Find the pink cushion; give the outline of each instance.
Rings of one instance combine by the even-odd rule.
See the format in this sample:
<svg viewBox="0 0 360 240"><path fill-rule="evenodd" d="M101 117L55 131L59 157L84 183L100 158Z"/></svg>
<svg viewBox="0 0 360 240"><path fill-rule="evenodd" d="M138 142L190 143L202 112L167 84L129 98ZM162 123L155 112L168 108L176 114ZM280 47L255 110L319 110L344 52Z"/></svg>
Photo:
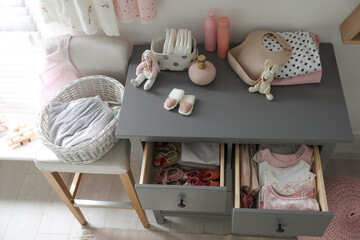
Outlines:
<svg viewBox="0 0 360 240"><path fill-rule="evenodd" d="M329 210L334 212L335 216L322 237L298 237L298 240L359 240L360 238L360 178L358 178L347 176L337 176L335 177L325 179L325 185L327 196Z"/></svg>

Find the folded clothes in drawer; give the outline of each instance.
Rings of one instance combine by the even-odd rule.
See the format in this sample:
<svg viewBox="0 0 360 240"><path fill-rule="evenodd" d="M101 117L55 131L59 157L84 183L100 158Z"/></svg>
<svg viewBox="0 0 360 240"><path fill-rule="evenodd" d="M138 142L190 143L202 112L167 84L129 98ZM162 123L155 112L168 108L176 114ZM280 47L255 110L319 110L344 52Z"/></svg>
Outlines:
<svg viewBox="0 0 360 240"><path fill-rule="evenodd" d="M216 143L193 142L181 143L181 157L179 163L180 166L185 169L217 169L220 164L219 155L220 149L220 145Z"/></svg>
<svg viewBox="0 0 360 240"><path fill-rule="evenodd" d="M290 210L319 211L319 206L315 195L316 191L313 186L315 174L310 172L313 162L313 149L310 147L302 144L295 152L286 154L276 153L271 148L266 148L258 151L253 157L254 161L258 162L259 170L259 179L261 190L259 195L260 203L257 208L267 209Z"/></svg>
<svg viewBox="0 0 360 240"><path fill-rule="evenodd" d="M220 172L219 168L220 164L220 145L216 143L200 143L196 142L182 143L161 142L156 144L155 149L155 156L154 165L155 167L153 175L154 175L153 179L155 183L166 185L186 185L209 186L220 186Z"/></svg>
<svg viewBox="0 0 360 240"><path fill-rule="evenodd" d="M262 204L256 204L269 209L245 209L241 204L241 167L241 145L235 145L235 163L234 170L235 174L234 195L234 206L232 220L233 233L250 234L255 234L293 236L301 235L312 236L321 236L325 231L333 216L333 213L329 212L328 209L322 171L319 151L317 146L313 147L314 152L312 168L312 172L308 171L310 167L305 156L309 153L308 149L304 145L300 147L298 152L294 153L295 158L293 164L295 164L290 171L295 170L294 174L288 175L286 177L295 179L300 170L295 168L301 168L307 171L298 175L303 178L310 178L310 181L305 181L303 185L300 185L299 189L288 189L285 183L286 188L278 191L284 193L287 198L295 196L297 200L300 199L307 199L306 203L299 201L289 201L287 206L276 204L275 198L280 196L284 201L284 195L278 193L274 189L281 187L279 182L272 186L273 176L261 166L263 164L270 166L267 161L261 161L258 156L253 157L262 163L259 165L259 173L264 174L260 179L260 186L262 186L262 192L271 195L265 196L260 196ZM268 206L264 207L264 200L271 200L267 204ZM311 154L310 161L312 161L312 147ZM276 196L274 199L270 196ZM315 181L311 181L316 177ZM321 211L313 211L318 209ZM305 210L313 210L311 211L303 211ZM302 209L300 211L295 209Z"/></svg>
<svg viewBox="0 0 360 240"><path fill-rule="evenodd" d="M146 209L157 210L180 211L205 212L224 212L226 205L227 190L225 182L225 148L224 144L219 144L219 156L220 162L218 171L214 170L184 170L175 165L171 165L168 167L157 167L154 165L157 150L159 145L150 141L145 143L144 155L142 163L141 174L139 184L134 185L143 208ZM181 185L180 183L191 177L192 174L201 174L201 178L204 182L208 182L208 185L196 185L191 184ZM213 180L219 183L215 185L211 184ZM167 182L170 176L170 182Z"/></svg>

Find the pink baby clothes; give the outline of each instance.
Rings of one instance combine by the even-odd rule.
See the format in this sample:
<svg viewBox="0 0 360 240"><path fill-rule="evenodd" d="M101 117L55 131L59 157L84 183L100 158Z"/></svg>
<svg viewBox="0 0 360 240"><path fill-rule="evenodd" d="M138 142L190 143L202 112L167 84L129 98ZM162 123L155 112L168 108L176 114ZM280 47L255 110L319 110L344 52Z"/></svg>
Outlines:
<svg viewBox="0 0 360 240"><path fill-rule="evenodd" d="M115 8L116 13L119 19L124 22L129 22L139 17L140 17L142 23L147 23L153 20L157 15L156 0L113 0L113 1Z"/></svg>
<svg viewBox="0 0 360 240"><path fill-rule="evenodd" d="M289 182L293 182L298 181L304 178L304 177L310 170L310 165L306 162L302 160L299 163L294 166L287 168L278 168L271 165L266 161L263 162L258 164L259 178L259 182L260 186L264 186L265 180L265 173L266 171L270 171L276 178L277 179L284 183Z"/></svg>
<svg viewBox="0 0 360 240"><path fill-rule="evenodd" d="M291 181L285 182L281 181L275 177L273 173L269 171L265 171L264 174L264 185L266 186L271 185L274 189L274 190L280 194L287 195L295 194L295 193L303 190L308 189L313 187L313 183L316 175L310 172L307 172L302 178L297 181Z"/></svg>
<svg viewBox="0 0 360 240"><path fill-rule="evenodd" d="M293 85L302 84L315 83L319 83L321 82L322 74L322 70L321 70L319 71L318 71L294 77L284 78L274 78L274 79L271 83L271 85L275 86L276 85Z"/></svg>
<svg viewBox="0 0 360 240"><path fill-rule="evenodd" d="M43 84L42 95L42 102L45 103L52 97L61 89L69 83L76 79L81 77L80 73L72 63L69 56L69 45L71 37L70 35L64 35L58 37L50 38L45 40L45 54L46 52L44 71L40 74L40 78Z"/></svg>
<svg viewBox="0 0 360 240"><path fill-rule="evenodd" d="M139 13L137 1L135 0L113 0L113 2L117 16L120 20L125 22L129 22L138 17L139 17Z"/></svg>
<svg viewBox="0 0 360 240"><path fill-rule="evenodd" d="M155 18L156 18L157 14L156 4L156 0L136 0L138 1L138 5L141 21L143 23L147 23L151 21Z"/></svg>
<svg viewBox="0 0 360 240"><path fill-rule="evenodd" d="M306 162L311 166L312 166L313 156L313 149L305 145L301 145L300 147L295 153L291 154L284 154L274 153L269 149L264 149L259 151L255 154L253 159L257 162L260 163L266 161L271 165L278 168L286 168L291 167L297 164L302 160Z"/></svg>
<svg viewBox="0 0 360 240"><path fill-rule="evenodd" d="M274 190L272 186L263 186L261 191L263 202L260 204L263 209L291 210L308 211L319 211L319 205L315 197L315 193L313 188L310 188L291 195L282 195L278 193Z"/></svg>

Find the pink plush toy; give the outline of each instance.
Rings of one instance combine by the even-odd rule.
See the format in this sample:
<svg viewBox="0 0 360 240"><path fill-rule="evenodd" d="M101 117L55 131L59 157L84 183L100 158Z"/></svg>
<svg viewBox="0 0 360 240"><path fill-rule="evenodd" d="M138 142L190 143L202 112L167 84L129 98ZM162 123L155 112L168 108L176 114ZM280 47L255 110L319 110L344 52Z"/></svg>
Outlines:
<svg viewBox="0 0 360 240"><path fill-rule="evenodd" d="M131 82L135 87L138 87L145 79L149 79L145 82L144 86L144 90L149 90L153 85L156 79L158 71L159 72L160 71L158 65L157 60L154 54L151 50L145 50L142 55L142 62L137 66L136 71L136 79L132 79Z"/></svg>

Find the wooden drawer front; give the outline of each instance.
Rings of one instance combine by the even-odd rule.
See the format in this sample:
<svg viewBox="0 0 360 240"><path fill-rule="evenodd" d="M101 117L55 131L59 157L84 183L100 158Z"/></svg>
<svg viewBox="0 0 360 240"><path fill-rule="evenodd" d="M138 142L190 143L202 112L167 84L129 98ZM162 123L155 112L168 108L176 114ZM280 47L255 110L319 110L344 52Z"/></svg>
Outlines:
<svg viewBox="0 0 360 240"><path fill-rule="evenodd" d="M153 173L152 170L154 155L154 149L155 143L147 142L145 145L144 155L143 159L140 179L139 184L134 185L143 208L146 209L156 210L179 211L206 212L225 212L226 207L227 191L225 184L225 148L223 144L221 144L220 151L220 187L200 186L165 185L157 184L152 184Z"/></svg>
<svg viewBox="0 0 360 240"><path fill-rule="evenodd" d="M234 206L232 218L232 229L233 233L253 235L267 235L290 236L322 236L333 217L333 213L328 211L328 207L327 203L320 158L318 147L314 145L314 156L313 171L316 175L316 183L315 187L317 191L318 200L321 211L298 211L276 210L252 209L240 208L240 145L235 145L235 159L234 170L235 174L234 195Z"/></svg>

